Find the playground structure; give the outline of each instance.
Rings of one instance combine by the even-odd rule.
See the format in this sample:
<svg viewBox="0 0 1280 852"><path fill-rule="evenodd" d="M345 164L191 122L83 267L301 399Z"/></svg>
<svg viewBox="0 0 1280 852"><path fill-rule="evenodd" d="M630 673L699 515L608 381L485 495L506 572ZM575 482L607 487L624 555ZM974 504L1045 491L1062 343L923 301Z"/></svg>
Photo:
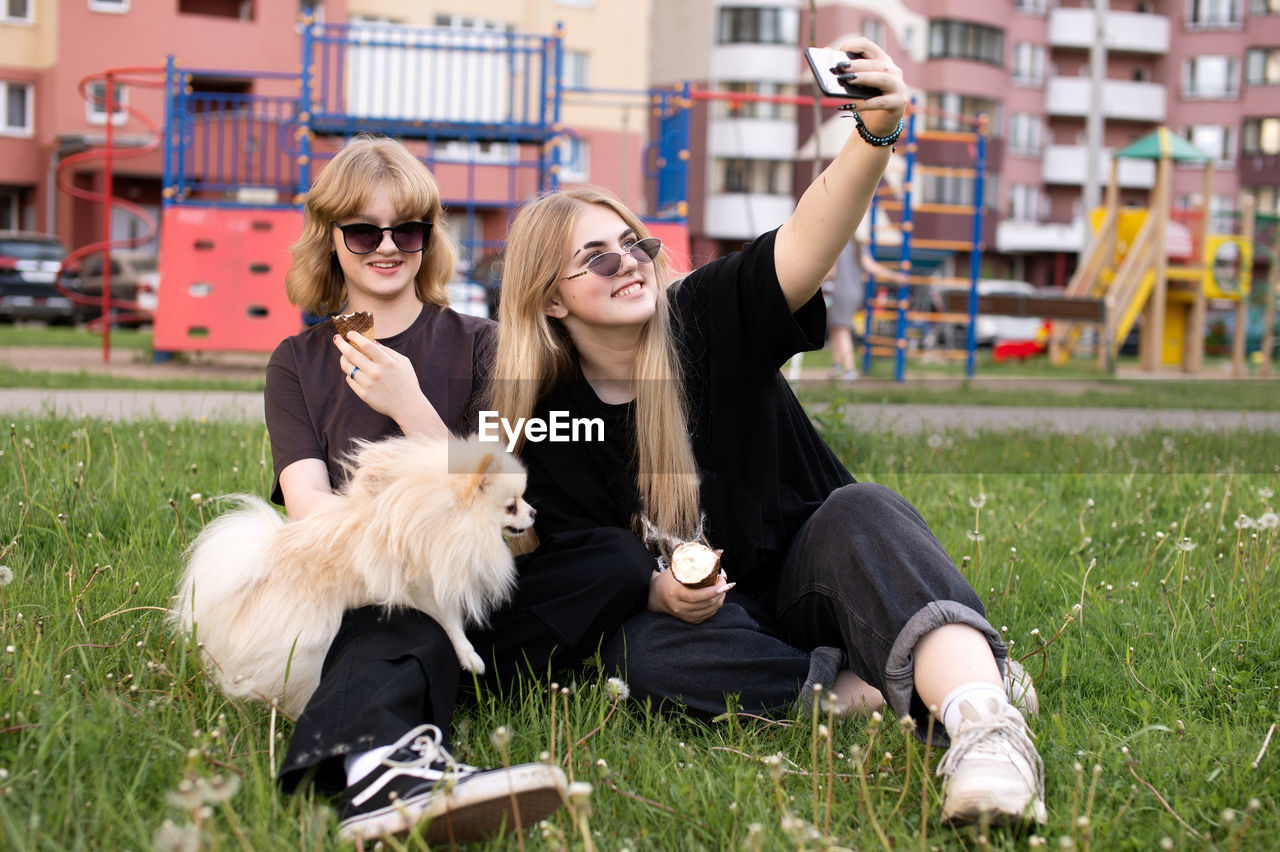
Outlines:
<svg viewBox="0 0 1280 852"><path fill-rule="evenodd" d="M301 29L301 72L290 74L184 68L172 59L164 69L114 69L97 78L165 87L165 120L162 132L129 106L129 112L148 126L163 151L161 277L164 283L153 323L155 351L268 351L303 322L281 287L290 245L301 228L300 200L316 170L354 133L370 130L401 138L442 180L440 185L466 188L442 199L459 225L460 278L470 281L503 246L506 227L517 206L536 193L558 188L562 141L575 134L561 122L560 32L548 36L365 24L309 24ZM1158 320L1144 320L1144 335L1203 341L1204 299L1231 298L1208 264L1156 271L1156 244L1166 240L1160 217L1133 210L1106 212L1085 261L1063 297L1004 298L979 295L987 140L986 117L947 116L948 123L969 126L967 132L917 130L922 109L912 103L901 156L905 177L900 188L882 183L871 210L873 248L879 220L897 217L897 266L904 276L894 295L873 279L867 281L864 371L875 357L893 356L895 380L903 380L907 356L920 353L911 336L922 322L966 329L963 347L930 349L929 356L964 361L967 375L975 373L975 327L979 313L1043 317L1055 320L1053 353L1059 364L1091 324L1102 329L1100 349L1109 360L1143 305L1163 304ZM813 98L694 90L687 85L673 91L627 91L651 104L653 120L647 175L653 183L651 228L667 243L677 269L688 268L687 193L691 106L699 100L758 101L812 105ZM915 212L971 217L970 240L924 240L913 234ZM972 191L963 204L912 203L915 180L931 178L971 180ZM1248 234L1209 236L1203 215L1196 257L1225 244L1234 248L1243 273L1235 293L1246 293L1253 246ZM923 253L969 252L968 278L917 274ZM104 164L108 196L112 160L154 149L113 150L108 122L105 151L93 152ZM1151 207L1168 209L1168 166L1163 160ZM147 241L145 236L124 242L101 241L77 250L73 258ZM917 161L921 142L948 148L941 166ZM109 234L113 205L146 220L146 213L117 198L103 207L104 233ZM923 311L912 305L911 294L939 290L948 298ZM197 88L197 80L255 80L243 90ZM102 308L113 320L134 307L109 298L104 285ZM889 320L892 333L873 333L880 320ZM386 87L387 78L417 81L401 87ZM1117 206L1113 180L1107 210ZM103 322L105 356L110 322Z"/></svg>
<svg viewBox="0 0 1280 852"><path fill-rule="evenodd" d="M1207 309L1210 300L1233 302L1236 313L1232 346L1233 374L1244 373L1247 312L1253 262L1254 217L1250 200L1246 199L1237 234L1212 234L1208 204L1212 187L1212 159L1166 128L1161 127L1114 154L1103 208L1090 216L1094 235L1065 291L1068 297L1101 302L1105 308L1094 323L1079 321L1054 324L1049 353L1053 364L1065 364L1080 341L1086 325L1094 325L1099 365L1110 370L1121 346L1140 317L1139 360L1142 369L1151 373L1167 365L1178 365L1186 373L1199 373L1203 364ZM1158 163L1149 208L1120 208L1116 163L1120 158L1152 159ZM1175 163L1200 164L1204 177L1201 208L1178 212L1171 207L1172 173ZM1176 244L1170 238L1175 228L1187 237Z"/></svg>

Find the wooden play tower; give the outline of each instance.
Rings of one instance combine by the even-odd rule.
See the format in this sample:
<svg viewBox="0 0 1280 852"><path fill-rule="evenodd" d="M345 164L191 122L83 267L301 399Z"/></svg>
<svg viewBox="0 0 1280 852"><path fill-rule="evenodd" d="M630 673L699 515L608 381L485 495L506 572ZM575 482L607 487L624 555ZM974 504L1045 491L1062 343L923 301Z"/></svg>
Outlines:
<svg viewBox="0 0 1280 852"><path fill-rule="evenodd" d="M1104 320L1096 325L1098 359L1105 368L1111 368L1124 341L1140 318L1139 359L1142 371L1153 372L1172 365L1187 373L1199 373L1203 364L1206 317L1209 300L1234 301L1236 308L1236 330L1244 328L1253 252L1251 207L1246 206L1238 234L1211 234L1208 200L1212 195L1213 159L1163 126L1113 155L1104 207L1092 213L1093 238L1066 290L1066 296L1082 299L1101 299L1105 302ZM1156 174L1148 208L1120 207L1117 173L1119 158L1155 160ZM1175 211L1172 206L1172 175L1175 164L1196 164L1204 170L1200 207L1193 211ZM1087 323L1057 322L1050 341L1050 355L1054 364L1065 364L1081 339ZM1233 373L1244 371L1244 334L1237 330L1232 344ZM1190 239L1175 247L1170 238L1177 221Z"/></svg>

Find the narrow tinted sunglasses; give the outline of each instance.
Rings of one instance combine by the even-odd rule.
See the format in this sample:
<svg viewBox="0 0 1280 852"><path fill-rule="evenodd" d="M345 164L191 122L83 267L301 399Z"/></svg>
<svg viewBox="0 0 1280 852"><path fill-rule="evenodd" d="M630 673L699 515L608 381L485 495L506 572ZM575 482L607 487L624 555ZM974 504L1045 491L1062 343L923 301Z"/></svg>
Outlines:
<svg viewBox="0 0 1280 852"><path fill-rule="evenodd" d="M342 233L345 246L352 254L364 255L376 251L382 243L384 233L390 232L393 243L401 252L414 253L423 251L428 241L432 225L431 221L407 221L388 227L381 227L367 223L356 223L345 225L333 223Z"/></svg>
<svg viewBox="0 0 1280 852"><path fill-rule="evenodd" d="M604 252L593 257L587 262L585 270L565 277L565 280L578 278L590 272L603 277L609 278L615 276L622 266L623 253L617 252ZM633 242L626 250L638 263L650 264L662 248L662 244L660 238L650 237Z"/></svg>

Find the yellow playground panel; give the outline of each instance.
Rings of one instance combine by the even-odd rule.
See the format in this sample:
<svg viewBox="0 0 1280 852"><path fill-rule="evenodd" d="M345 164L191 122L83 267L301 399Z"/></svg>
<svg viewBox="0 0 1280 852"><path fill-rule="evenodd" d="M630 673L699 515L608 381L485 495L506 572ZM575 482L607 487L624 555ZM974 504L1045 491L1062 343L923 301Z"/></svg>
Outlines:
<svg viewBox="0 0 1280 852"><path fill-rule="evenodd" d="M1208 232L1209 210L1175 211L1171 205L1172 162L1196 162L1204 167L1204 199L1211 196L1212 158L1162 127L1114 155L1105 206L1090 212L1093 238L1066 290L1066 296L1105 301L1105 318L1097 338L1100 363L1110 366L1127 336L1142 316L1139 350L1142 369L1152 371L1164 365L1180 365L1185 372L1198 372L1202 363L1207 302L1227 300L1236 303L1237 320L1232 360L1235 371L1243 370L1244 314L1251 285L1253 254L1253 207L1246 201L1239 234L1212 234ZM1149 208L1120 207L1115 160L1122 157L1158 160ZM1055 323L1050 349L1052 363L1064 364L1081 336L1083 322Z"/></svg>

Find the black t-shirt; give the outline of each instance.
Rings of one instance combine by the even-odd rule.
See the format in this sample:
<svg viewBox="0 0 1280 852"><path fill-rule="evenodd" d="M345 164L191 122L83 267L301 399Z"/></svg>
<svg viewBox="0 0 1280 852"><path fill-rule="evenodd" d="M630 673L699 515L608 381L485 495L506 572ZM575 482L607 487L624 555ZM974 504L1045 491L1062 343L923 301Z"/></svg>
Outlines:
<svg viewBox="0 0 1280 852"><path fill-rule="evenodd" d="M327 464L331 485L340 485L343 475L342 461L358 440L374 440L402 432L393 419L371 409L348 385L341 374L339 349L331 342L336 330L328 320L282 341L272 354L266 370L265 416L272 447L274 470L272 501L284 504L278 476L287 465L305 458L321 459ZM463 315L446 308L426 304L411 326L400 333L377 341L407 357L414 364L422 391L451 430L462 435L474 430L478 397L490 372L496 340L496 325L490 320Z"/></svg>
<svg viewBox="0 0 1280 852"><path fill-rule="evenodd" d="M696 269L667 293L684 370L693 447L702 476L701 499L707 521L704 533L713 546L725 548L723 565L741 592L760 601L772 591L782 558L800 527L833 490L854 480L818 435L779 369L793 354L822 347L827 314L820 293L792 314L778 282L774 264L775 232L769 232L737 252ZM566 411L569 418L600 418L604 423L603 442L527 442L522 455L530 474L528 494L538 513L536 528L543 542L560 532L600 526L630 527L640 504L635 484L633 405L603 404L579 371L542 401L534 416L548 418L553 411Z"/></svg>

